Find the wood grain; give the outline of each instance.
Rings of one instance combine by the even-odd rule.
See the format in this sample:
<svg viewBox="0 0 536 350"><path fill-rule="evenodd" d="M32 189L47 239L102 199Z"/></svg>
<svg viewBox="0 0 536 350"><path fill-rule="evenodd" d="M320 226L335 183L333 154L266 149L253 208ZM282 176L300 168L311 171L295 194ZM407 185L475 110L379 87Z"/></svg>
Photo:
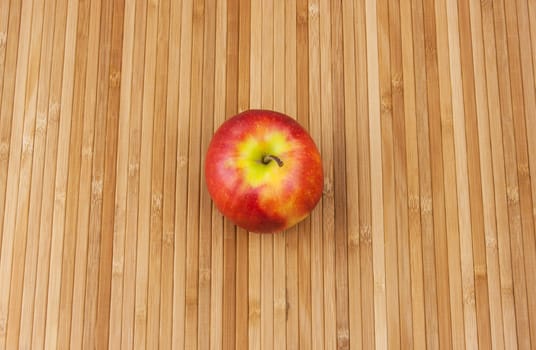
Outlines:
<svg viewBox="0 0 536 350"><path fill-rule="evenodd" d="M12 130L9 147L7 143L8 150L5 154L7 171L5 195L4 214L2 230L2 243L0 255L0 281L4 287L0 295L0 331L0 347L4 348L7 346L6 342L9 311L10 305L10 287L12 283L12 261L18 258L13 251L17 248L14 241L21 235L15 236L16 225L18 193L20 188L19 183L25 175L21 171L21 158L23 138L23 130L26 129L24 121L31 118L25 111L25 107L31 98L31 94L26 94L27 84L30 90L36 87L36 76L30 77L31 71L28 66L32 63L29 58L30 54L40 42L41 30L33 33L39 37L33 40L30 34L31 23L39 20L39 15L32 16L32 1L23 3L21 22L28 27L22 31L21 36L20 48L18 52L18 66L9 68L16 71L15 88L12 113L18 117L12 119ZM13 279L17 281L18 275Z"/></svg>
<svg viewBox="0 0 536 350"><path fill-rule="evenodd" d="M536 179L536 97L536 4L527 0L466 1L458 0L275 0L135 0L7 0L0 3L0 315L0 350L16 348L308 349L429 348L531 349L536 343ZM262 236L236 227L219 213L205 188L204 159L212 134L227 118L250 108L274 109L290 115L309 131L323 156L324 184L322 200L306 220L283 233Z"/></svg>

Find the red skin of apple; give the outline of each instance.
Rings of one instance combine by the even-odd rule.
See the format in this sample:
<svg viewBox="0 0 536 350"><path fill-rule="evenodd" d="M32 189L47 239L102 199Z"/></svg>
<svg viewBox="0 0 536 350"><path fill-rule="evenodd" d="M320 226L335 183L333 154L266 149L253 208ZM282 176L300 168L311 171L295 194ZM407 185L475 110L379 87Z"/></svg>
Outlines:
<svg viewBox="0 0 536 350"><path fill-rule="evenodd" d="M321 158L315 143L306 131L293 119L283 114L265 110L249 110L235 116L223 123L211 140L206 157L205 166L205 175L208 191L219 211L226 217L239 226L251 232L270 233L281 231L294 225L305 218L317 204L322 195L323 183L323 174ZM267 164L262 163L263 157L269 154L278 157L283 163L280 167L274 159Z"/></svg>

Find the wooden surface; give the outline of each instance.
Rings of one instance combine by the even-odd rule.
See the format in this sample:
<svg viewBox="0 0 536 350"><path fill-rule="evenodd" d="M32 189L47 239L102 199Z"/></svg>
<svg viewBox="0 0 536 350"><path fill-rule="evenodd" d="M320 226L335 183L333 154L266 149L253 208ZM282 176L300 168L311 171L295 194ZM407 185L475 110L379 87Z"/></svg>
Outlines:
<svg viewBox="0 0 536 350"><path fill-rule="evenodd" d="M181 0L1 0L0 15L0 349L108 348L243 349L385 349L491 349L536 349L536 0ZM261 236L235 228L214 209L204 184L203 159L213 131L229 116L249 108L275 109L293 116L310 131L323 156L325 182L323 199L305 222L283 234Z"/></svg>

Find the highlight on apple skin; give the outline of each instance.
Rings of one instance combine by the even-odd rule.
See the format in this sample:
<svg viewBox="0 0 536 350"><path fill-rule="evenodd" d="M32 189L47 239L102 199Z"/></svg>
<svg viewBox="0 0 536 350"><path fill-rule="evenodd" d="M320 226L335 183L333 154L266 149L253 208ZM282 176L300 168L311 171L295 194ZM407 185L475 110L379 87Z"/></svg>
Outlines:
<svg viewBox="0 0 536 350"><path fill-rule="evenodd" d="M320 154L313 140L304 128L292 118L277 112L266 110L248 110L229 119L221 125L214 135L210 143L205 160L205 178L209 193L219 211L237 225L249 231L259 233L272 233L282 231L296 224L306 218L321 198L323 186L323 172Z"/></svg>

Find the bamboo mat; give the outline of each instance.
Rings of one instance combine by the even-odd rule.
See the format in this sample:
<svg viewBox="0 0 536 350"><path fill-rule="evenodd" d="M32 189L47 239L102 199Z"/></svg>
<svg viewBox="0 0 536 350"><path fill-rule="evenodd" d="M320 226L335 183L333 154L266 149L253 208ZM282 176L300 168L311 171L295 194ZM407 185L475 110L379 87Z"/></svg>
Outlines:
<svg viewBox="0 0 536 350"><path fill-rule="evenodd" d="M115 0L1 0L0 15L0 349L108 348L187 349L451 349L536 349L536 341L536 1L532 0ZM325 182L323 199L305 222L281 234L262 236L235 228L214 209L203 180L204 155L214 130L227 118L249 108L273 109L293 116L310 131L323 156Z"/></svg>

